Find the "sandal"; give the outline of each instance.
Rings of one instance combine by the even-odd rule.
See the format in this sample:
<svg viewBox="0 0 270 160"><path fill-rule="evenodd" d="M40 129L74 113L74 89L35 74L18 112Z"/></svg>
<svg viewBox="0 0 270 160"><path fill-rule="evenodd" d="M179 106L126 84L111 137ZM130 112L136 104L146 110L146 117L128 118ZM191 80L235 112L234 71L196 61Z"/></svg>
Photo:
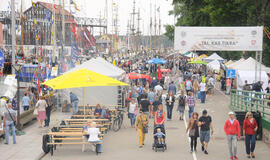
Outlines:
<svg viewBox="0 0 270 160"><path fill-rule="evenodd" d="M247 155L247 158L251 158L251 156L249 155Z"/></svg>

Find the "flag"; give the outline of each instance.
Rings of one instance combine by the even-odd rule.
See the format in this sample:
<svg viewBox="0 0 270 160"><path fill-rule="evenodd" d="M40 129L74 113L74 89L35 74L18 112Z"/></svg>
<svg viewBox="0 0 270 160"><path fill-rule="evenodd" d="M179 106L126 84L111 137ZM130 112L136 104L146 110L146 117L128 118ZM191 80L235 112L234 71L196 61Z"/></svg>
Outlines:
<svg viewBox="0 0 270 160"><path fill-rule="evenodd" d="M0 49L0 67L3 67L3 63L5 62L5 59L3 51Z"/></svg>
<svg viewBox="0 0 270 160"><path fill-rule="evenodd" d="M157 9L157 12L160 12L160 5Z"/></svg>
<svg viewBox="0 0 270 160"><path fill-rule="evenodd" d="M80 9L78 9L77 5L73 0L74 6L74 8L78 11L80 11Z"/></svg>
<svg viewBox="0 0 270 160"><path fill-rule="evenodd" d="M46 18L49 22L50 20L50 11L48 9L46 12Z"/></svg>
<svg viewBox="0 0 270 160"><path fill-rule="evenodd" d="M36 76L38 84L38 93L40 94L41 91L39 78L38 75L38 73L36 73Z"/></svg>
<svg viewBox="0 0 270 160"><path fill-rule="evenodd" d="M70 4L74 4L74 1L72 0L70 0Z"/></svg>

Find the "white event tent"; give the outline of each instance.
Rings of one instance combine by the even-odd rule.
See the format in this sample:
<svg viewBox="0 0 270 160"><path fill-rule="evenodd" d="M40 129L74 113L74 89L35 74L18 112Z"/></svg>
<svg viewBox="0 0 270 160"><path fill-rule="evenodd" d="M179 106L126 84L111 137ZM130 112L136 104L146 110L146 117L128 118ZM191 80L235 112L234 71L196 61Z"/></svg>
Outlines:
<svg viewBox="0 0 270 160"><path fill-rule="evenodd" d="M117 105L118 97L118 87L116 86L99 86L95 87L89 87L85 88L85 99L83 103L83 89L81 88L77 88L69 89L68 92L70 92L70 91L74 93L78 96L79 100L79 105L87 104L92 105L100 104L113 105ZM122 80L125 76L125 71L118 67L108 62L104 59L100 57L96 58L93 58L74 68L67 72L77 71L75 70L83 69L87 69L104 75L118 80ZM70 93L66 93L67 96ZM68 97L68 102L69 100L69 95Z"/></svg>
<svg viewBox="0 0 270 160"><path fill-rule="evenodd" d="M209 62L207 65L207 66L210 70L219 72L220 68L220 62L217 60L216 60Z"/></svg>
<svg viewBox="0 0 270 160"><path fill-rule="evenodd" d="M209 62L216 60L218 60L220 62L224 62L224 59L217 54L218 53L213 53L212 55L208 57L203 59L204 61Z"/></svg>

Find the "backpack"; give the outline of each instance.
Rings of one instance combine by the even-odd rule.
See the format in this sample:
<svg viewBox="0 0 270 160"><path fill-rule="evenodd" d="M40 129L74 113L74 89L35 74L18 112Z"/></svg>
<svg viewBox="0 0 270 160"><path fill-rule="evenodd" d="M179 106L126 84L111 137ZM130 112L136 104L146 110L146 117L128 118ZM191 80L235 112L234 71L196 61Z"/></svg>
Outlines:
<svg viewBox="0 0 270 160"><path fill-rule="evenodd" d="M179 106L185 106L185 96L180 96L179 99Z"/></svg>

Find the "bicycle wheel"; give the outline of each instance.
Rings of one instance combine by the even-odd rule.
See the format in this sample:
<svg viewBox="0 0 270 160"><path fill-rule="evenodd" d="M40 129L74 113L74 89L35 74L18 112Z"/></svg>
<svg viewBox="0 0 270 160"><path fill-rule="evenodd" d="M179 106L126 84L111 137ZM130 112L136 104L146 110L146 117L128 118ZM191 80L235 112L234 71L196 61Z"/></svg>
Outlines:
<svg viewBox="0 0 270 160"><path fill-rule="evenodd" d="M123 116L122 114L120 118L119 116L119 123L118 126L119 124L119 129L117 130L120 130L123 123Z"/></svg>

